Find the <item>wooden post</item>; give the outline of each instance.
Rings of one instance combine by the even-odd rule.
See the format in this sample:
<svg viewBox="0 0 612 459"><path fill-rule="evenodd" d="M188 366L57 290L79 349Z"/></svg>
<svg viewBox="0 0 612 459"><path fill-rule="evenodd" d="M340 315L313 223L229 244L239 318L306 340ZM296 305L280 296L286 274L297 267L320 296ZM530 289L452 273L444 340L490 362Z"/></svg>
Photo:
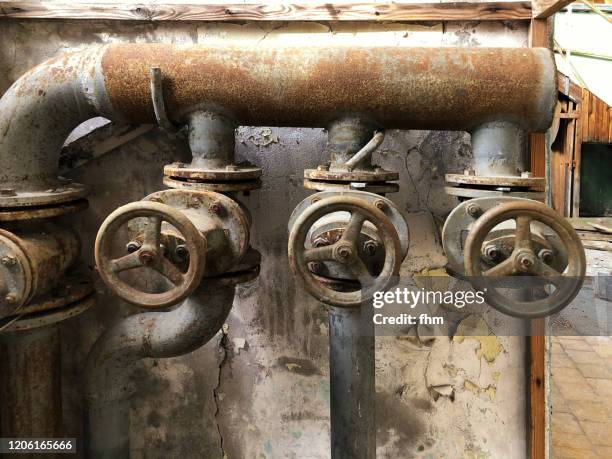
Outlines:
<svg viewBox="0 0 612 459"><path fill-rule="evenodd" d="M527 347L528 372L527 417L527 438L528 456L532 459L546 459L546 373L545 359L546 345L546 324L545 319L536 319L529 322L530 335ZM532 171L545 171L546 165L546 137L544 133L531 134L530 144L531 148L530 152ZM550 29L548 19L532 19L530 30L530 47L546 47L551 48Z"/></svg>

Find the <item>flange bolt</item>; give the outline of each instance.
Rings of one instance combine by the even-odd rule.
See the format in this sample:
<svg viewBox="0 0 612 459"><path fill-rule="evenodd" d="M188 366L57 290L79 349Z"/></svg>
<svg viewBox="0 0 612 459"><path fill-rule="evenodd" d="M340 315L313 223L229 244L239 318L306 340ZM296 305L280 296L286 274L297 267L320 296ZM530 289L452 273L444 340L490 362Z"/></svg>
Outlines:
<svg viewBox="0 0 612 459"><path fill-rule="evenodd" d="M8 266L13 266L15 265L17 261L15 257L14 256L6 255L8 256L3 256L0 261L3 265Z"/></svg>
<svg viewBox="0 0 612 459"><path fill-rule="evenodd" d="M538 256L544 263L549 264L553 262L554 256L553 252L549 249L542 249L538 254Z"/></svg>
<svg viewBox="0 0 612 459"><path fill-rule="evenodd" d="M377 242L372 240L369 240L364 243L363 248L364 252L369 256L373 256L375 255L378 248L378 246Z"/></svg>
<svg viewBox="0 0 612 459"><path fill-rule="evenodd" d="M384 211L387 209L387 204L385 201L378 199L380 200L376 200L374 204L379 210Z"/></svg>
<svg viewBox="0 0 612 459"><path fill-rule="evenodd" d="M14 293L10 293L6 295L5 298L6 303L11 304L16 304L17 302L17 297Z"/></svg>
<svg viewBox="0 0 612 459"><path fill-rule="evenodd" d="M469 203L466 207L466 211L470 216L474 218L478 218L483 213L481 207L474 203Z"/></svg>
<svg viewBox="0 0 612 459"><path fill-rule="evenodd" d="M131 241L126 244L126 249L128 253L131 253L135 252L140 249L141 245L138 241Z"/></svg>
<svg viewBox="0 0 612 459"><path fill-rule="evenodd" d="M223 210L223 207L221 203L217 201L215 201L210 204L209 209L211 212L217 215L221 214Z"/></svg>

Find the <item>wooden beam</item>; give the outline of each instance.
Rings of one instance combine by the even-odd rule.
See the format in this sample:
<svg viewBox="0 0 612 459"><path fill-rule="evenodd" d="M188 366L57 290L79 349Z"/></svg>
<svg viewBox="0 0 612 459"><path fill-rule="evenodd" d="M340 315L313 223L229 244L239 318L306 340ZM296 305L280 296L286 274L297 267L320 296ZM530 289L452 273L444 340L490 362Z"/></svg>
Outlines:
<svg viewBox="0 0 612 459"><path fill-rule="evenodd" d="M528 339L528 351L527 358L528 362L527 407L527 435L528 457L532 459L545 459L547 450L546 419L546 389L547 379L546 358L546 324L545 319L536 319L529 322L531 335ZM552 48L552 39L550 35L549 19L532 19L530 28L529 47L545 47ZM545 169L546 153L546 138L544 133L535 133L530 136L530 151L532 167Z"/></svg>
<svg viewBox="0 0 612 459"><path fill-rule="evenodd" d="M576 0L532 0L531 3L532 3L533 17L539 19L543 19L547 18L551 16L562 9L569 4L574 2Z"/></svg>
<svg viewBox="0 0 612 459"><path fill-rule="evenodd" d="M532 14L530 2L495 2L419 3L351 3L347 4L321 3L295 4L204 4L190 3L178 4L90 3L35 1L0 1L0 17L24 19L96 19L154 21L174 20L197 21L389 21L436 21L531 20Z"/></svg>

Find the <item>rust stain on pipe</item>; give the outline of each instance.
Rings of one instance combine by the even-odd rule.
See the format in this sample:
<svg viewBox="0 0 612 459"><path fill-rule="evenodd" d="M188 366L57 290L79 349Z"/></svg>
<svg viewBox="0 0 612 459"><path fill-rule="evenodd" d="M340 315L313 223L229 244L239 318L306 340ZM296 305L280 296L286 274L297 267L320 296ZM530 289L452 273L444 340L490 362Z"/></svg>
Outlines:
<svg viewBox="0 0 612 459"><path fill-rule="evenodd" d="M356 113L364 114L385 128L466 130L490 120L505 120L515 122L530 131L544 131L551 123L555 98L555 69L552 54L544 48L438 48L292 47L282 48L243 46L206 46L179 47L162 44L115 44L108 47L102 58L102 71L107 92L114 109L131 121L143 123L154 121L149 84L149 67L158 66L162 69L164 94L170 116L179 121L199 104L224 108L240 124L320 127L342 115Z"/></svg>

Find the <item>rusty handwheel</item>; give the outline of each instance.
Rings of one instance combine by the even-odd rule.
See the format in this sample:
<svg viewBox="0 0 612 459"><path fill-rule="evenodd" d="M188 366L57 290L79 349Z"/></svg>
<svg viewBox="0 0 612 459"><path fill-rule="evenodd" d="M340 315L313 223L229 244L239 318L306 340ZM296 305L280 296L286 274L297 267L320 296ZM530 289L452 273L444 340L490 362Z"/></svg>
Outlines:
<svg viewBox="0 0 612 459"><path fill-rule="evenodd" d="M138 201L121 207L112 212L103 223L98 232L95 245L95 258L100 276L109 289L128 302L146 308L161 308L175 304L184 299L200 284L204 270L204 255L206 248L206 241L190 220L179 211L170 206L156 202ZM129 221L137 218L147 218L147 224L143 234L142 244L138 250L118 258L112 258L111 253L112 245L118 234L119 229ZM165 256L161 245L162 235L162 222L166 222L173 226L184 237L186 247L190 254L187 270L183 272ZM119 273L143 267L152 268L173 284L170 289L161 293L151 293L139 290L120 278Z"/></svg>
<svg viewBox="0 0 612 459"><path fill-rule="evenodd" d="M372 298L373 292L387 290L396 282L402 258L399 238L396 230L389 218L372 204L363 199L346 196L339 196L322 199L309 207L298 217L290 233L288 250L291 269L309 293L320 301L329 305L348 308L355 307ZM306 240L310 230L319 219L333 212L347 212L351 214L349 221L339 240L332 244L319 247L306 247ZM354 291L338 291L331 288L319 279L310 271L308 264L317 261L333 261L343 264L361 283L361 289ZM385 257L382 268L378 274L372 274L359 255L358 240L365 221L372 223L376 229L385 251Z"/></svg>
<svg viewBox="0 0 612 459"><path fill-rule="evenodd" d="M484 291L487 303L501 312L515 317L532 318L547 316L558 312L570 303L578 293L583 283L586 267L585 253L578 235L569 223L552 209L539 202L524 200L501 204L486 211L474 224L465 242L464 261L466 272L475 288ZM483 244L488 234L498 225L508 220L514 220L516 224L514 249L509 257L487 270L483 270L481 257ZM550 260L534 252L531 227L532 222L541 222L557 234L567 254L567 265L563 273L549 265ZM533 276L544 285L551 285L555 288L547 297L529 301L521 301L510 298L497 290L495 281L510 276Z"/></svg>

